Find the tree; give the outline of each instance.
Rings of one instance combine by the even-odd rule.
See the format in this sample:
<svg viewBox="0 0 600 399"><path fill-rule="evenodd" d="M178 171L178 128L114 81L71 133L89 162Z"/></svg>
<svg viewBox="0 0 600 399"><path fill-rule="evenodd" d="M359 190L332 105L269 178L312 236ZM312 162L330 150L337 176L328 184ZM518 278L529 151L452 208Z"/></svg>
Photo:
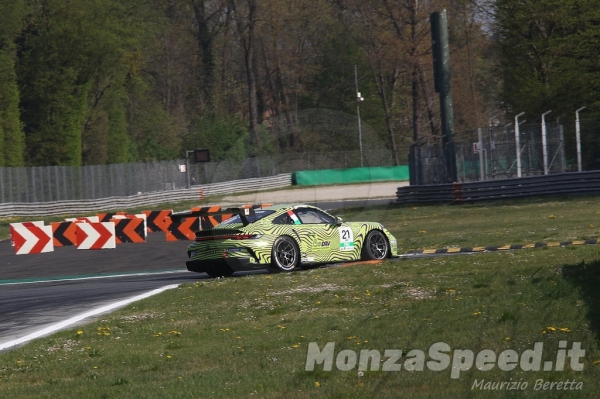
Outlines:
<svg viewBox="0 0 600 399"><path fill-rule="evenodd" d="M570 112L585 104L594 112L600 111L600 77L598 73L600 66L600 10L594 0L497 0L494 7L496 22L495 28L499 51L499 75L503 81L502 96L507 112L514 114L524 111L536 116L547 110L558 112Z"/></svg>
<svg viewBox="0 0 600 399"><path fill-rule="evenodd" d="M24 162L25 143L19 108L20 96L17 81L17 75L15 69L16 47L14 42L20 32L22 20L27 10L23 0L8 0L0 3L0 166L22 166Z"/></svg>

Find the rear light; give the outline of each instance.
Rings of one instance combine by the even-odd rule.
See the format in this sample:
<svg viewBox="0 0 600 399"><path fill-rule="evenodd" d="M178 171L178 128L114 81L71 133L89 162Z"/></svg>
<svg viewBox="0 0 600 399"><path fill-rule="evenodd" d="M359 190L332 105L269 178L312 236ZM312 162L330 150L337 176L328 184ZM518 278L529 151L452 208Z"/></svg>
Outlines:
<svg viewBox="0 0 600 399"><path fill-rule="evenodd" d="M236 234L234 235L217 235L213 236L199 237L195 238L196 242L208 241L219 240L236 240L257 239L263 236L260 234Z"/></svg>

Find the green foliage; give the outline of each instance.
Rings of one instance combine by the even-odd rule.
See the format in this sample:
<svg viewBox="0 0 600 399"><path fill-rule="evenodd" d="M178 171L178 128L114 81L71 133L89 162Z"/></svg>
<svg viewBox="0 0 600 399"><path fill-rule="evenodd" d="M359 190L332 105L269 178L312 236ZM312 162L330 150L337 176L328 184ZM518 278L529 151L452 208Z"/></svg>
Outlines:
<svg viewBox="0 0 600 399"><path fill-rule="evenodd" d="M503 95L506 107L515 114L523 111L537 116L545 111L566 112L573 111L583 105L592 108L596 113L600 111L600 77L597 72L600 65L600 23L600 11L596 2L588 0L498 0L495 4L495 10L500 57L499 71L503 82Z"/></svg>
<svg viewBox="0 0 600 399"><path fill-rule="evenodd" d="M224 160L239 161L247 157L249 153L247 142L248 136L246 125L244 121L234 118L225 119L215 117L207 116L202 118L197 119L189 133L184 137L183 144L186 150L191 150L199 148L206 148L210 149L211 159L217 161Z"/></svg>
<svg viewBox="0 0 600 399"><path fill-rule="evenodd" d="M0 166L23 166L24 138L19 109L19 94L15 69L15 47L13 41L20 31L22 19L26 11L25 3L21 0L8 0L0 3Z"/></svg>

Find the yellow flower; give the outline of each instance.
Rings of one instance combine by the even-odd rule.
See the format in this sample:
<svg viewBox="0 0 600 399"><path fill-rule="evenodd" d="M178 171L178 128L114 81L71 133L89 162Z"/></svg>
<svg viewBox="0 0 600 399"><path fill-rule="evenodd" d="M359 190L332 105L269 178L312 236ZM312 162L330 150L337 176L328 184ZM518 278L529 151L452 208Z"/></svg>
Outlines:
<svg viewBox="0 0 600 399"><path fill-rule="evenodd" d="M549 218L551 219L555 219L556 218L555 215L550 215Z"/></svg>
<svg viewBox="0 0 600 399"><path fill-rule="evenodd" d="M568 328L564 327L563 328L559 328L560 331L564 332L568 332L572 331Z"/></svg>
<svg viewBox="0 0 600 399"><path fill-rule="evenodd" d="M320 387L321 385L318 381L314 383L315 388L316 387Z"/></svg>
<svg viewBox="0 0 600 399"><path fill-rule="evenodd" d="M173 357L171 355L167 355L166 357L167 359L171 359Z"/></svg>
<svg viewBox="0 0 600 399"><path fill-rule="evenodd" d="M286 327L281 325L278 325L278 328L283 329L287 328Z"/></svg>
<svg viewBox="0 0 600 399"><path fill-rule="evenodd" d="M77 335L82 335L83 333L83 331L82 330L78 330L77 333Z"/></svg>
<svg viewBox="0 0 600 399"><path fill-rule="evenodd" d="M548 330L553 332L556 331L556 328L551 326L548 326L547 329Z"/></svg>
<svg viewBox="0 0 600 399"><path fill-rule="evenodd" d="M296 348L300 347L296 344L291 346L293 347L291 348Z"/></svg>

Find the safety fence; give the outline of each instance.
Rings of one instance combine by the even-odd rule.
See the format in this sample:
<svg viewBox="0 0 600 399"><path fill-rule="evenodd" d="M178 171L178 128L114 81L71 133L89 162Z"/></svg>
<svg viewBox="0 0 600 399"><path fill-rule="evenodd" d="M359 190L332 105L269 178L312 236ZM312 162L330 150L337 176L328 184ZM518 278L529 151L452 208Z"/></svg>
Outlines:
<svg viewBox="0 0 600 399"><path fill-rule="evenodd" d="M172 202L200 200L205 196L228 194L242 192L286 187L292 185L292 175L288 173L269 177L245 179L204 185L194 186L190 189L182 189L120 197L112 197L93 200L65 201L56 201L41 203L8 203L0 204L0 217L27 216L51 216L69 214L81 214L119 208L134 208Z"/></svg>
<svg viewBox="0 0 600 399"><path fill-rule="evenodd" d="M425 202L440 203L457 203L518 198L526 197L569 194L600 194L600 171L589 171L585 172L561 173L549 175L475 182L429 185L416 185L397 188L397 203L421 203Z"/></svg>
<svg viewBox="0 0 600 399"><path fill-rule="evenodd" d="M523 125L515 132L514 126L490 127L455 134L453 145L458 181L464 182L490 180L542 175L546 173L561 173L566 171L566 165L563 126L553 123L543 127L538 124ZM411 184L441 184L449 182L446 162L447 152L439 140L430 139L417 143L411 147L409 156L411 168Z"/></svg>
<svg viewBox="0 0 600 399"><path fill-rule="evenodd" d="M82 166L0 167L0 203L35 203L59 201L92 200L101 198L130 196L145 193L178 190L188 188L188 178L190 185L205 185L236 180L267 177L304 170L361 167L361 156L359 150L353 151L289 153L280 153L271 156L203 163L190 163L186 169L185 159L156 162ZM393 164L393 155L391 151L383 149L369 149L362 152L362 163L366 166L388 166Z"/></svg>

